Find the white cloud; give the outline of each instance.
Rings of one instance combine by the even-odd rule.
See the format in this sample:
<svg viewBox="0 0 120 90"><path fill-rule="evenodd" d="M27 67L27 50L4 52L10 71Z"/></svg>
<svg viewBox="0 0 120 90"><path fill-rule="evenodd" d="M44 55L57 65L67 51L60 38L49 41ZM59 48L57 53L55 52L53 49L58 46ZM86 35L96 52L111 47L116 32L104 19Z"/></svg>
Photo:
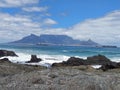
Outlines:
<svg viewBox="0 0 120 90"><path fill-rule="evenodd" d="M28 5L35 4L39 3L39 0L0 0L0 7L18 7Z"/></svg>
<svg viewBox="0 0 120 90"><path fill-rule="evenodd" d="M17 40L23 37L32 34L30 33L38 35L45 33L50 32L48 33L51 33L52 30L49 32L49 30L46 29L45 31L42 27L44 26L42 25L47 26L49 25L47 24L53 24L54 21L55 23L55 21L49 18L49 20L53 21L52 23L48 22L50 23L44 23L43 25L43 22L37 21L32 20L32 18L28 16L22 15L13 15L15 16L5 13L0 13L0 39L1 37L0 42L5 42Z"/></svg>
<svg viewBox="0 0 120 90"><path fill-rule="evenodd" d="M36 30L39 31L38 29L39 29L41 25L39 24L41 23L33 22L29 17L25 16L20 16L18 15L12 16L9 14L0 13L0 38L3 39L8 40L6 39L10 40L14 40L19 39L19 38L29 34L32 33L34 33Z"/></svg>
<svg viewBox="0 0 120 90"><path fill-rule="evenodd" d="M17 40L32 33L38 35L47 33L48 34L66 34L73 37L73 38L83 40L88 40L89 38L99 43L104 44L109 44L120 45L120 11L114 11L102 17L93 19L89 19L77 24L72 26L68 28L41 28L43 27L56 24L58 23L50 18L43 19L39 21L33 20L31 19L33 18L23 15L14 15L14 16L9 14L1 13L0 14L0 36L2 43L3 41L4 40L9 41L13 40Z"/></svg>
<svg viewBox="0 0 120 90"><path fill-rule="evenodd" d="M21 9L24 11L31 12L46 12L48 8L49 7L25 7Z"/></svg>
<svg viewBox="0 0 120 90"><path fill-rule="evenodd" d="M43 24L48 25L52 25L57 24L57 22L49 18L45 19L43 22Z"/></svg>
<svg viewBox="0 0 120 90"><path fill-rule="evenodd" d="M90 19L83 21L85 22L79 23L68 29L70 30L66 33L69 35L70 35L75 38L79 39L86 40L90 38L93 40L102 44L120 44L119 42L120 38L120 11L116 11L112 12L108 14L103 17L94 19Z"/></svg>

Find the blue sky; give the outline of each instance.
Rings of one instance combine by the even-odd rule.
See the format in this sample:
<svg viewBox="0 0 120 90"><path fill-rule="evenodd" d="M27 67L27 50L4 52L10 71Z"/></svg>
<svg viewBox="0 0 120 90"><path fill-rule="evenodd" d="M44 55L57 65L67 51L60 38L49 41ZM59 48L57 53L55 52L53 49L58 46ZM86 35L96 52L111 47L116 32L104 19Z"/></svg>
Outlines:
<svg viewBox="0 0 120 90"><path fill-rule="evenodd" d="M92 18L98 18L105 15L106 14L110 12L115 10L119 10L120 8L120 0L48 0L50 1L46 0L43 0L44 5L46 5L50 6L50 11L49 9L50 13L54 16L52 18L58 21L59 23L60 24L56 26L59 27L68 27L77 23L84 21L85 19ZM46 1L48 2L45 2Z"/></svg>
<svg viewBox="0 0 120 90"><path fill-rule="evenodd" d="M74 39L85 40L91 39L101 44L117 45L120 46L119 39L120 41L120 0L0 0L0 42L7 42L17 40L32 33L37 35L44 34L63 34L68 35L74 38Z"/></svg>

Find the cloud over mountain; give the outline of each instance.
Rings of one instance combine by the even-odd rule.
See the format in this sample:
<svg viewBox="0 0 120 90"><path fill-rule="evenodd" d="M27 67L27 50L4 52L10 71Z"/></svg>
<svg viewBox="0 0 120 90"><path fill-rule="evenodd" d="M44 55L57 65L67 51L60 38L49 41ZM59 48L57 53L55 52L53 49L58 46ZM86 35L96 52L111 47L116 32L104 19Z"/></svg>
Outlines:
<svg viewBox="0 0 120 90"><path fill-rule="evenodd" d="M120 38L120 16L119 18L120 14L120 11L118 10L119 11L114 11L104 16L99 18L91 19L86 20L81 23L79 23L71 27L70 26L69 32L67 32L69 35L74 36L74 37L80 39L78 38L84 39L88 39L90 38L101 43L110 44L117 44L119 42Z"/></svg>
<svg viewBox="0 0 120 90"><path fill-rule="evenodd" d="M113 12L107 13L107 14L103 16L99 16L98 18L89 18L85 20L81 21L76 24L73 25L73 24L68 27L61 27L59 26L60 20L63 24L67 24L70 22L75 22L71 20L68 20L66 23L64 20L68 19L69 15L63 18L62 15L57 16L57 14L59 14L62 12L65 12L65 9L61 8L60 7L61 11L56 14L55 11L60 10L58 9L50 7L48 4L41 5L41 2L46 2L42 0L0 0L0 38L1 38L0 42L5 42L17 40L32 33L37 35L44 34L63 34L71 36L76 39L85 40L91 39L99 43L104 44L113 44L115 45L120 44L119 42L120 38L120 10L114 10ZM63 13L63 15L64 17L65 13ZM55 24L55 27L51 27L54 26ZM52 3L54 2L53 0ZM52 9L53 11L50 10ZM58 18L60 19L55 19Z"/></svg>
<svg viewBox="0 0 120 90"><path fill-rule="evenodd" d="M47 34L66 34L70 36L71 36L76 39L87 40L90 38L93 40L99 42L97 43L108 44L118 44L120 37L120 23L120 11L114 11L102 17L94 19L89 19L77 24L72 26L73 27L65 28L46 28L46 29L41 26L45 25L49 25L48 24L52 25L53 24L57 24L57 22L49 18L44 20L43 22L33 21L30 17L26 16L17 15L13 16L9 14L1 13L0 14L0 20L1 18L0 25L0 38L11 40L15 40L19 39L24 36L28 35L32 33L37 35L46 33ZM8 35L6 36L2 36L6 34L6 33L8 33ZM15 35L16 34L18 35Z"/></svg>

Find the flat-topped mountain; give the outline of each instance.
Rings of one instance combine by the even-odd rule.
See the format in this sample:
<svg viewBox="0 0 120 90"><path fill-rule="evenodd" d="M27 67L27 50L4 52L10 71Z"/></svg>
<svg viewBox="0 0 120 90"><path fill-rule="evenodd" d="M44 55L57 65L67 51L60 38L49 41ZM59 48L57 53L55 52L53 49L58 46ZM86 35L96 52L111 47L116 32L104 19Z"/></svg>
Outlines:
<svg viewBox="0 0 120 90"><path fill-rule="evenodd" d="M16 44L21 43L19 44L23 43L30 44L35 44L44 45L42 44L47 45L63 45L72 46L87 45L95 46L99 45L99 44L91 40L85 41L76 40L71 37L70 37L66 35L52 35L44 34L39 36L32 34L31 35L24 37L20 40L12 42L10 43L18 43Z"/></svg>

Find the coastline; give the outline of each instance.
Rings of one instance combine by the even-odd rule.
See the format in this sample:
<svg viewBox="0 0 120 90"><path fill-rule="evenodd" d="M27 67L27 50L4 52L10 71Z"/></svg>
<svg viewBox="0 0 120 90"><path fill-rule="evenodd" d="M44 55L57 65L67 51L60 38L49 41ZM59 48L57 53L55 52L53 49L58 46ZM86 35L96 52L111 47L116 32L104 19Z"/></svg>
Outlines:
<svg viewBox="0 0 120 90"><path fill-rule="evenodd" d="M38 53L37 57L42 59L42 61L41 62L33 63L28 63L30 65L37 65L46 66L46 63L49 63L51 65L54 63L59 63L65 61L67 61L70 57L71 56L59 55L53 55L41 54L39 55ZM26 63L25 62L30 60L31 56L31 54L21 53L22 52L18 53L19 52L15 53L20 57L14 57L8 56L0 57L0 59L7 58L13 63L26 64L28 64ZM111 61L116 62L120 62L120 59L118 58L109 58ZM73 57L80 58L87 59L87 57L81 57L83 56L79 57L81 56L75 56Z"/></svg>
<svg viewBox="0 0 120 90"><path fill-rule="evenodd" d="M101 70L97 70L93 68L86 69L86 67L82 66L76 66L60 67L56 67L49 69L39 66L24 65L9 63L0 63L0 89L5 90L43 90L81 90L119 90L120 86L120 69L113 69L106 72L104 72Z"/></svg>
<svg viewBox="0 0 120 90"><path fill-rule="evenodd" d="M120 67L116 68L109 69L106 71L101 70L103 69L96 69L94 68L90 65L79 65L79 58L77 58L74 57L76 63L74 63L74 60L69 59L65 62L59 63L57 64L62 66L53 66L48 68L43 66L37 65L29 65L17 63L13 63L6 58L0 60L0 89L5 90L75 90L73 89L78 90L119 90L120 86ZM102 58L106 60L112 64L111 61L104 56L98 55L99 56L88 57L88 61L90 59L94 60L95 58L95 64L96 62L96 58ZM13 52L4 50L0 52L4 52L3 55L17 55ZM41 59L36 57L38 56L33 57L32 55L31 60L33 58L37 60ZM69 60L72 61L72 63L69 63ZM77 63L76 60L76 58L77 59Z"/></svg>

